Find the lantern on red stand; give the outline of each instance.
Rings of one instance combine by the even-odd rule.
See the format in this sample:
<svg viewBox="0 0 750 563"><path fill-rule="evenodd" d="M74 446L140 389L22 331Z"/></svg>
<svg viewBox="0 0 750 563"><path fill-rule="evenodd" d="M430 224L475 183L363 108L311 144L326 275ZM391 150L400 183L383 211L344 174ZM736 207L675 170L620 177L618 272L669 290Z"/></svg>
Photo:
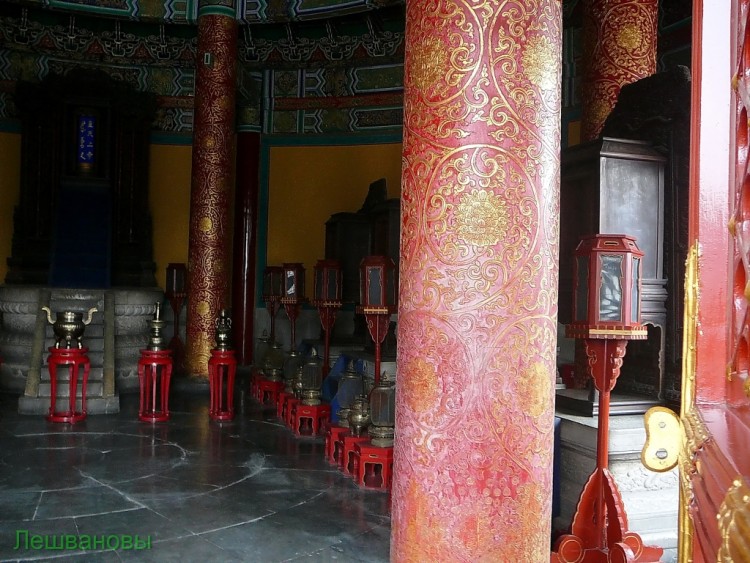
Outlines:
<svg viewBox="0 0 750 563"><path fill-rule="evenodd" d="M313 304L318 310L322 327L325 332L323 367L323 377L326 377L330 369L330 340L337 313L342 305L341 297L342 293L342 272L340 262L336 260L318 260L314 268L314 299Z"/></svg>
<svg viewBox="0 0 750 563"><path fill-rule="evenodd" d="M570 534L563 535L557 540L551 560L560 562L597 560L658 561L662 553L662 548L644 546L639 534L627 530L627 517L617 485L608 467L608 454L610 395L619 375L628 340L641 340L647 337L647 330L641 323L641 266L643 254L638 248L633 237L622 235L594 235L581 240L575 252L573 323L566 327L566 336L584 340L590 375L599 394L597 445L597 465L583 489L572 522Z"/></svg>
<svg viewBox="0 0 750 563"><path fill-rule="evenodd" d="M174 363L177 369L181 369L183 364L184 352L184 345L180 336L180 316L183 305L187 295L187 288L186 286L187 274L186 264L182 263L169 263L167 267L166 276L166 287L165 296L169 302L172 310L174 319L173 330L173 335L169 343L169 347L173 352Z"/></svg>
<svg viewBox="0 0 750 563"><path fill-rule="evenodd" d="M296 322L299 312L301 304L305 302L305 271L302 263L284 263L282 267L283 269L283 284L282 286L283 294L281 302L290 321L291 339L290 349L296 349Z"/></svg>
<svg viewBox="0 0 750 563"><path fill-rule="evenodd" d="M280 266L267 266L264 271L262 292L264 301L270 317L270 342L273 343L275 339L275 319L281 304L281 299L283 296L283 268Z"/></svg>
<svg viewBox="0 0 750 563"><path fill-rule="evenodd" d="M377 385L380 379L381 345L388 331L391 314L395 312L396 277L395 266L393 260L385 256L368 256L363 259L360 266L360 303L355 312L364 315L367 323L368 329L375 345L375 384Z"/></svg>

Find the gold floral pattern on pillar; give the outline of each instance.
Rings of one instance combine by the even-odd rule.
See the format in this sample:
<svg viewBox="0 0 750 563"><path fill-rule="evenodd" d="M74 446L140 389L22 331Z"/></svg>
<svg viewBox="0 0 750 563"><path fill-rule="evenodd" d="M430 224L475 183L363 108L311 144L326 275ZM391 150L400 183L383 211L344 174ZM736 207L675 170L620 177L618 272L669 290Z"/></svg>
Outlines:
<svg viewBox="0 0 750 563"><path fill-rule="evenodd" d="M651 75L656 71L658 0L586 0L583 11L584 16L583 31L584 42L583 51L583 76L581 89L582 107L582 139L592 140L598 137L608 116L615 104L621 88L626 85Z"/></svg>
<svg viewBox="0 0 750 563"><path fill-rule="evenodd" d="M234 18L221 15L200 15L198 22L198 61L196 65L195 109L194 122L188 279L189 292L187 320L186 368L189 374L206 377L208 372L207 364L213 344L214 322L221 308L227 305L229 296L229 279L225 266L230 261L231 189L230 181L234 159L234 99L236 83L237 23Z"/></svg>
<svg viewBox="0 0 750 563"><path fill-rule="evenodd" d="M394 458L391 556L393 561L540 561L549 550L557 289L559 191L561 14L557 0L513 0L501 3L435 0L407 1L399 318L399 345L396 420L398 436Z"/></svg>

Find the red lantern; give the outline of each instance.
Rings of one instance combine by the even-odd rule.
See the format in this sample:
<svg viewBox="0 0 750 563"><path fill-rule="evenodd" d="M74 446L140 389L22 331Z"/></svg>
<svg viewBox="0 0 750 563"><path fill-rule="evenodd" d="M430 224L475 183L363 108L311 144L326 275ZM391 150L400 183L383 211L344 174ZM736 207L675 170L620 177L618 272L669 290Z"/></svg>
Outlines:
<svg viewBox="0 0 750 563"><path fill-rule="evenodd" d="M375 385L380 382L381 346L387 333L391 315L396 309L396 274L393 260L385 256L368 256L363 259L360 266L360 306L357 307L356 312L365 315L369 331L375 345Z"/></svg>
<svg viewBox="0 0 750 563"><path fill-rule="evenodd" d="M574 291L573 300L574 321L566 329L566 336L574 338L613 339L631 340L647 338L647 329L641 322L641 265L644 254L639 250L633 237L624 235L603 235L599 234L583 238L575 251Z"/></svg>
<svg viewBox="0 0 750 563"><path fill-rule="evenodd" d="M299 314L300 306L305 300L305 271L302 263L283 263L283 284L282 286L283 294L281 302L290 320L291 338L290 350L296 350L296 321Z"/></svg>
<svg viewBox="0 0 750 563"><path fill-rule="evenodd" d="M270 341L272 344L275 340L275 319L281 304L281 299L283 295L283 281L284 269L280 266L267 266L264 271L262 293L270 319Z"/></svg>
<svg viewBox="0 0 750 563"><path fill-rule="evenodd" d="M338 302L340 304L342 297L342 272L339 260L328 259L326 260L318 260L314 268L314 300L315 304L326 302Z"/></svg>

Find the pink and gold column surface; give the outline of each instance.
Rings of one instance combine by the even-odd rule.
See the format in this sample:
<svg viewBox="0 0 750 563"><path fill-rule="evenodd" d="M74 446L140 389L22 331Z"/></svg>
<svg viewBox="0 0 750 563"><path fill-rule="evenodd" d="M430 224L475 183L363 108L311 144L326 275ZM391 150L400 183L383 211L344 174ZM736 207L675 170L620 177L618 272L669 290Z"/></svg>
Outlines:
<svg viewBox="0 0 750 563"><path fill-rule="evenodd" d="M234 17L234 8L227 7L225 2L201 2L198 21L198 51L196 63L195 96L188 271L189 292L187 318L186 368L189 375L207 377L210 351L214 344L215 321L222 307L229 307L230 265L232 230L231 209L235 134L234 130L237 44L237 23Z"/></svg>
<svg viewBox="0 0 750 563"><path fill-rule="evenodd" d="M521 0L498 2L416 0L407 3L407 20L399 316L399 340L394 481L392 495L391 560L399 562L450 561L537 562L549 559L550 545L559 214L561 6L559 0Z"/></svg>
<svg viewBox="0 0 750 563"><path fill-rule="evenodd" d="M656 72L658 6L658 0L586 0L584 5L583 40L583 74L581 86L582 112L581 134L584 141L596 139L600 135L606 119L615 105L621 88L642 78L648 77Z"/></svg>

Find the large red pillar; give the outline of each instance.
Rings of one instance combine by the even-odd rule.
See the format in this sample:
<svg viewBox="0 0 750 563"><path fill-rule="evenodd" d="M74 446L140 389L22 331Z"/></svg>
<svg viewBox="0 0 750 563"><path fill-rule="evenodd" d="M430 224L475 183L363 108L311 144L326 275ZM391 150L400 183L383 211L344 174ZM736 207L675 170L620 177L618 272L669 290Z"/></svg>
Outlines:
<svg viewBox="0 0 750 563"><path fill-rule="evenodd" d="M559 211L561 9L559 0L519 1L485 4L417 0L407 3L401 252L398 330L399 343L391 546L391 561L548 561L550 548Z"/></svg>
<svg viewBox="0 0 750 563"><path fill-rule="evenodd" d="M583 75L581 85L582 111L581 134L583 142L596 139L600 134L607 118L616 103L621 88L642 78L648 77L656 72L658 7L658 0L586 0L583 7Z"/></svg>
<svg viewBox="0 0 750 563"><path fill-rule="evenodd" d="M230 306L229 286L231 261L232 220L230 213L233 190L235 93L236 83L237 25L233 6L211 0L201 0L198 16L198 42L196 66L188 268L188 290L186 366L189 375L207 377L210 351L214 344L215 321L221 308Z"/></svg>

